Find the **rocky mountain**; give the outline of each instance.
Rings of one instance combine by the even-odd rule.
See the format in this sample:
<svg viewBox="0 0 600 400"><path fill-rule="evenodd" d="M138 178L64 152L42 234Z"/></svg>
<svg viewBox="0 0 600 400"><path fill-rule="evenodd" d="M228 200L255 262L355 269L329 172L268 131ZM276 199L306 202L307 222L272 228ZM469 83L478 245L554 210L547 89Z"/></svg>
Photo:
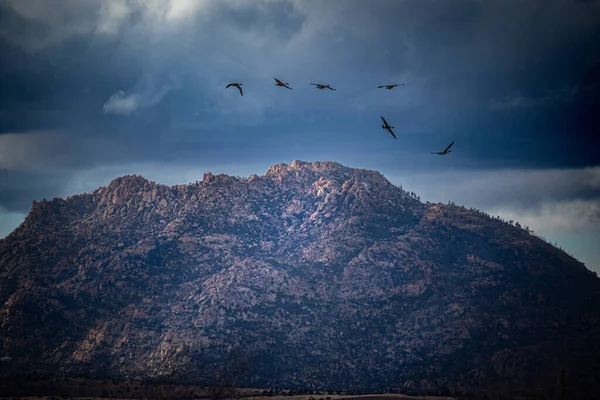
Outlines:
<svg viewBox="0 0 600 400"><path fill-rule="evenodd" d="M0 354L11 356L10 374L38 370L58 374L139 378L166 377L193 382L207 381L217 366L231 361L231 353L243 354L250 367L239 382L257 387L272 387L370 390L392 388L465 388L491 384L553 384L564 368L572 385L592 385L600 363L600 279L581 263L527 231L474 210L449 204L424 204L374 171L349 168L333 162L296 162L271 166L264 175L243 178L207 173L200 183L167 187L136 176L124 176L88 194L34 203L25 221L0 243Z"/></svg>

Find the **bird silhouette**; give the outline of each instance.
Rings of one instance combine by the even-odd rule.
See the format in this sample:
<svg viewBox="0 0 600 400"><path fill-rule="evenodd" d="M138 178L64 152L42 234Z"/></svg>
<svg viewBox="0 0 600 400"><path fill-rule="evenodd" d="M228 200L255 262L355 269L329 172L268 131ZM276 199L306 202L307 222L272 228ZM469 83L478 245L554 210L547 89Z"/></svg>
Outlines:
<svg viewBox="0 0 600 400"><path fill-rule="evenodd" d="M242 84L240 83L229 83L225 88L233 87L237 87L239 89L241 97L242 95L243 97Z"/></svg>
<svg viewBox="0 0 600 400"><path fill-rule="evenodd" d="M450 148L453 146L454 142L454 141L449 145L448 145L446 149L444 151L440 152L432 152L432 154L445 155L450 152L451 152Z"/></svg>
<svg viewBox="0 0 600 400"><path fill-rule="evenodd" d="M395 87L400 86L404 86L404 82L403 84L384 85L381 85L376 88L385 88L389 90L393 89Z"/></svg>
<svg viewBox="0 0 600 400"><path fill-rule="evenodd" d="M397 138L394 133L392 129L395 127L390 126L383 116L381 116L381 118L383 122L382 128L387 130L396 140Z"/></svg>
<svg viewBox="0 0 600 400"><path fill-rule="evenodd" d="M319 84L311 83L309 84L313 85L317 87L317 89L323 90L321 89L329 89L333 91L338 90L333 88L328 84L326 85L322 84Z"/></svg>
<svg viewBox="0 0 600 400"><path fill-rule="evenodd" d="M274 77L272 78L276 81L275 85L278 86L285 87L289 89L290 90L294 90L288 86L290 84L288 83L284 83L280 80Z"/></svg>

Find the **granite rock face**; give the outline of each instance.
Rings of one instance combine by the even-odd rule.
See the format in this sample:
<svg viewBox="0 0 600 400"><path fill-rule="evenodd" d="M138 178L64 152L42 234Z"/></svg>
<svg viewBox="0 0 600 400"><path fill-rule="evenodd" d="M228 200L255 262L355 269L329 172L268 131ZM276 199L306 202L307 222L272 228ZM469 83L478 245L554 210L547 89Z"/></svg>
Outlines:
<svg viewBox="0 0 600 400"><path fill-rule="evenodd" d="M296 162L271 166L264 175L242 178L206 173L201 183L166 187L137 176L124 176L91 193L35 203L23 224L0 242L0 353L12 356L12 371L41 371L56 373L138 378L174 376L182 380L200 382L209 378L212 367L233 349L241 349L252 365L243 384L264 387L355 389L471 387L491 382L530 382L541 377L555 377L560 368L567 368L572 379L591 380L588 373L598 366L600 335L600 280L581 263L527 231L476 211L453 205L421 203L416 197L391 184L379 172L349 168L333 162Z"/></svg>

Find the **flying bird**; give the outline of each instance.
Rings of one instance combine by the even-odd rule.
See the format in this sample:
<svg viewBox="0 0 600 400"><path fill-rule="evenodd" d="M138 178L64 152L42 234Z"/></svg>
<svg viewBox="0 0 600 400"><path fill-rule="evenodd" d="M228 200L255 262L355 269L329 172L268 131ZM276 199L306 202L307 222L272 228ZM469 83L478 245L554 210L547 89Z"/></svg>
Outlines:
<svg viewBox="0 0 600 400"><path fill-rule="evenodd" d="M238 88L240 92L240 95L243 96L242 85L242 83L230 83L225 87L228 88L233 86Z"/></svg>
<svg viewBox="0 0 600 400"><path fill-rule="evenodd" d="M290 90L294 90L288 86L290 84L288 83L284 83L280 80L274 77L272 78L276 81L275 85L278 86L285 87L289 89Z"/></svg>
<svg viewBox="0 0 600 400"><path fill-rule="evenodd" d="M383 122L382 129L386 129L396 140L397 138L394 133L392 129L395 127L390 126L383 116L381 116L381 118Z"/></svg>
<svg viewBox="0 0 600 400"><path fill-rule="evenodd" d="M453 146L454 142L454 141L449 145L448 145L446 149L444 151L440 152L432 152L432 154L445 155L450 152L451 152L450 148Z"/></svg>
<svg viewBox="0 0 600 400"><path fill-rule="evenodd" d="M395 87L400 86L404 86L404 82L403 84L384 85L381 85L376 88L385 88L389 90L393 89Z"/></svg>
<svg viewBox="0 0 600 400"><path fill-rule="evenodd" d="M333 88L328 84L326 85L322 84L319 84L311 83L309 84L313 85L317 87L317 89L323 90L321 89L329 89L333 91L338 90Z"/></svg>

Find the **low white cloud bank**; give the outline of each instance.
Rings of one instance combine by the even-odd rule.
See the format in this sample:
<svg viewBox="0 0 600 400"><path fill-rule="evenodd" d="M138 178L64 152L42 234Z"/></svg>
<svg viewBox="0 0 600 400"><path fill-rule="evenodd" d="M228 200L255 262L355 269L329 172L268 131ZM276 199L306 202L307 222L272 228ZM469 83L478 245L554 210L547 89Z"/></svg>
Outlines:
<svg viewBox="0 0 600 400"><path fill-rule="evenodd" d="M507 169L485 170L464 170L412 172L408 174L390 172L390 180L395 183L407 187L419 194L427 200L444 202L451 201L462 204L492 208L507 206L511 208L521 208L538 207L541 203L567 200L584 199L600 199L600 167L590 167L578 169Z"/></svg>
<svg viewBox="0 0 600 400"><path fill-rule="evenodd" d="M512 169L508 170L424 172L407 175L393 175L389 177L392 182L418 194L424 201L443 202L453 201L458 204L476 208L494 215L499 215L506 220L514 220L539 232L600 232L600 166L581 169L542 169L528 170Z"/></svg>
<svg viewBox="0 0 600 400"><path fill-rule="evenodd" d="M500 208L496 209L494 213L507 220L519 221L522 225L533 227L539 232L567 233L576 232L587 232L591 231L600 233L600 200L578 200L558 202L547 202L543 203L536 209L525 210Z"/></svg>

